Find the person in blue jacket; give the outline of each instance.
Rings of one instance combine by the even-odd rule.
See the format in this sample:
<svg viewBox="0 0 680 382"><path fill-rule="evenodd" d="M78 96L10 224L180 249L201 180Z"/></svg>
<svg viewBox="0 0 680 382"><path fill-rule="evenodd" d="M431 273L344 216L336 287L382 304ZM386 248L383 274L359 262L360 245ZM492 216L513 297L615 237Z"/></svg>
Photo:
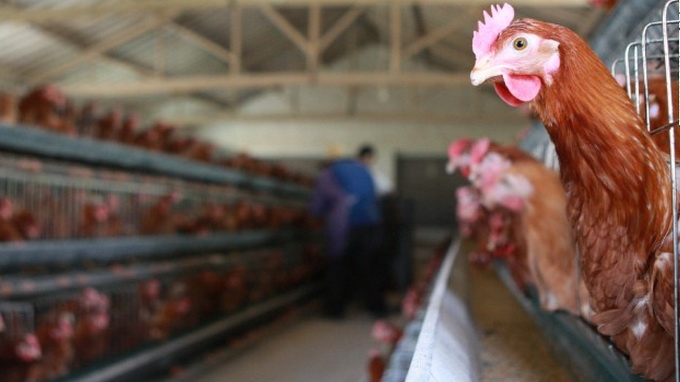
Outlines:
<svg viewBox="0 0 680 382"><path fill-rule="evenodd" d="M349 158L332 161L318 177L310 205L312 215L324 217L326 226L327 250L330 258L327 276L327 290L325 302L325 312L328 317L339 318L344 316L347 303L354 291L360 291L367 309L375 316L383 316L386 312L382 279L377 272L385 272L377 268L380 263L378 259L382 236L381 227L381 214L373 179L367 167L357 160Z"/></svg>

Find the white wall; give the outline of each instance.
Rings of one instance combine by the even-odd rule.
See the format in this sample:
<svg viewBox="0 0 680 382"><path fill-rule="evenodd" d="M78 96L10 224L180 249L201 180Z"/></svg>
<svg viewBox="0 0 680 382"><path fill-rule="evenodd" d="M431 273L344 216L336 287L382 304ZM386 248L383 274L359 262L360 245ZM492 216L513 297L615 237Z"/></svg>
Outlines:
<svg viewBox="0 0 680 382"><path fill-rule="evenodd" d="M507 126L459 125L453 123L449 125L422 125L411 123L375 123L356 121L338 122L272 122L250 123L245 125L233 124L217 125L203 129L201 135L213 142L238 151L245 150L256 156L267 157L299 157L322 158L326 156L330 146L341 146L348 155L352 155L360 144L373 143L378 152L377 167L394 178L394 159L397 153L415 155L445 156L449 144L454 140L461 137L477 137L488 136L503 142L511 141L518 131L518 125Z"/></svg>

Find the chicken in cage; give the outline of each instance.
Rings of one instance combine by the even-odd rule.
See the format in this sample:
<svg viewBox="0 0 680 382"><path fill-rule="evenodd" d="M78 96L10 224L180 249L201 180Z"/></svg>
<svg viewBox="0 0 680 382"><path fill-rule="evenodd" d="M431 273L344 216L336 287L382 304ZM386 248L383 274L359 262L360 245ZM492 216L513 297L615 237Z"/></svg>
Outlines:
<svg viewBox="0 0 680 382"><path fill-rule="evenodd" d="M678 46L680 38L677 32L679 21L672 16L678 13L672 11L673 2L669 2L664 13L664 20L647 24L643 30L641 40L628 45L623 58L614 61L612 65L612 73L627 92L659 148L668 154L673 150L678 158L677 147L671 145L671 135L674 142L680 131L676 129L678 118L679 94L678 83L680 76L678 69ZM671 129L671 134L664 133ZM666 19L671 16L671 20Z"/></svg>
<svg viewBox="0 0 680 382"><path fill-rule="evenodd" d="M123 285L117 286L109 291L110 302L111 306L110 313L110 353L115 356L130 351L148 342L148 324L152 302L157 301L160 295L160 282L154 278L132 285ZM156 285L157 289L153 289L152 285Z"/></svg>
<svg viewBox="0 0 680 382"><path fill-rule="evenodd" d="M322 268L321 254L309 246L296 244L283 248L269 248L226 254L212 254L169 260L165 263L133 264L127 267L144 267L147 273L140 272L138 278L131 278L135 271L125 272L121 266L113 267L112 275L120 277L116 283L109 277L97 280L94 270L82 281L96 285L79 287L73 283L61 283L62 288L33 288L23 280L29 290L11 292L6 288L4 297L22 301L0 304L0 315L2 322L0 333L0 373L5 381L41 382L57 379L96 363L107 362L135 350L170 340L179 335L287 292L319 276ZM60 286L60 275L54 275L55 283ZM281 272L289 277L276 277ZM5 375L15 377L4 379Z"/></svg>
<svg viewBox="0 0 680 382"><path fill-rule="evenodd" d="M68 293L49 297L40 297L30 302L21 303L35 310L35 320L36 324L35 335L41 350L41 356L29 365L21 381L41 382L56 379L66 375L79 364L83 364L93 357L102 356L106 345L106 330L108 326L108 297L92 288L87 288L79 294ZM1 363L0 370L4 370L9 364Z"/></svg>
<svg viewBox="0 0 680 382"><path fill-rule="evenodd" d="M10 382L23 382L26 378L32 366L41 360L43 356L43 350L36 334L35 325L35 312L32 304L4 302L0 304L0 316L2 320L0 335L0 371L3 376L3 380Z"/></svg>
<svg viewBox="0 0 680 382"><path fill-rule="evenodd" d="M224 185L215 185L79 167L53 162L7 156L0 158L0 241L16 242L39 239L62 239L111 237L141 235L185 234L202 235L246 229L275 229L283 227L303 227L310 222L302 202L249 193Z"/></svg>

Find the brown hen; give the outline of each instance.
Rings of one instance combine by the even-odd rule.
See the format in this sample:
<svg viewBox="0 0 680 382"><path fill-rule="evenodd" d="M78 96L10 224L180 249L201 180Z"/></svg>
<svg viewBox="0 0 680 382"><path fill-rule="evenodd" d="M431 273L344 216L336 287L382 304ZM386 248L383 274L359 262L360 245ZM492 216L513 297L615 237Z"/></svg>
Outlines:
<svg viewBox="0 0 680 382"><path fill-rule="evenodd" d="M511 5L496 8L475 33L473 41L476 63L471 75L472 84L477 85L487 80L494 81L496 90L503 100L514 106L531 101L554 143L560 163L561 179L568 195L568 214L579 252L583 279L588 289L600 333L611 336L616 345L630 356L633 371L656 381L671 380L674 369L672 332L667 324L673 320L668 307L672 299L672 267L668 253L671 228L671 189L669 171L665 158L650 137L626 94L596 55L577 34L565 27L529 19L515 20Z"/></svg>

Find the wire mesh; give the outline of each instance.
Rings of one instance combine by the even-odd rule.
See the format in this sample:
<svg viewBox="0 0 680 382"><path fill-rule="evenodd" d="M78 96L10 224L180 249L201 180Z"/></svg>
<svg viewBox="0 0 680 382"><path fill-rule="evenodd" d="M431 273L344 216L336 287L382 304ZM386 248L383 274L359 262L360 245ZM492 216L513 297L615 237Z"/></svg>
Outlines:
<svg viewBox="0 0 680 382"><path fill-rule="evenodd" d="M90 237L108 237L178 233L204 233L237 229L233 220L247 220L259 217L265 221L243 222L243 228L273 228L277 223L274 215L281 214L289 216L291 211L298 219L305 209L304 201L272 195L268 193L242 190L233 187L144 175L89 168L45 160L41 161L3 154L0 158L0 241L17 241L39 239L66 239ZM246 216L236 216L242 208L247 208Z"/></svg>
<svg viewBox="0 0 680 382"><path fill-rule="evenodd" d="M292 243L284 246L224 254L211 254L173 260L179 264L187 264L182 272L161 272L141 280L122 279L96 288L64 289L16 301L0 303L0 348L14 350L28 335L37 338L40 352L35 359L23 360L17 356L11 358L0 352L0 372L3 381L48 381L60 378L92 365L113 361L134 351L173 339L195 329L293 290L314 279L320 275L322 256L300 243Z"/></svg>

